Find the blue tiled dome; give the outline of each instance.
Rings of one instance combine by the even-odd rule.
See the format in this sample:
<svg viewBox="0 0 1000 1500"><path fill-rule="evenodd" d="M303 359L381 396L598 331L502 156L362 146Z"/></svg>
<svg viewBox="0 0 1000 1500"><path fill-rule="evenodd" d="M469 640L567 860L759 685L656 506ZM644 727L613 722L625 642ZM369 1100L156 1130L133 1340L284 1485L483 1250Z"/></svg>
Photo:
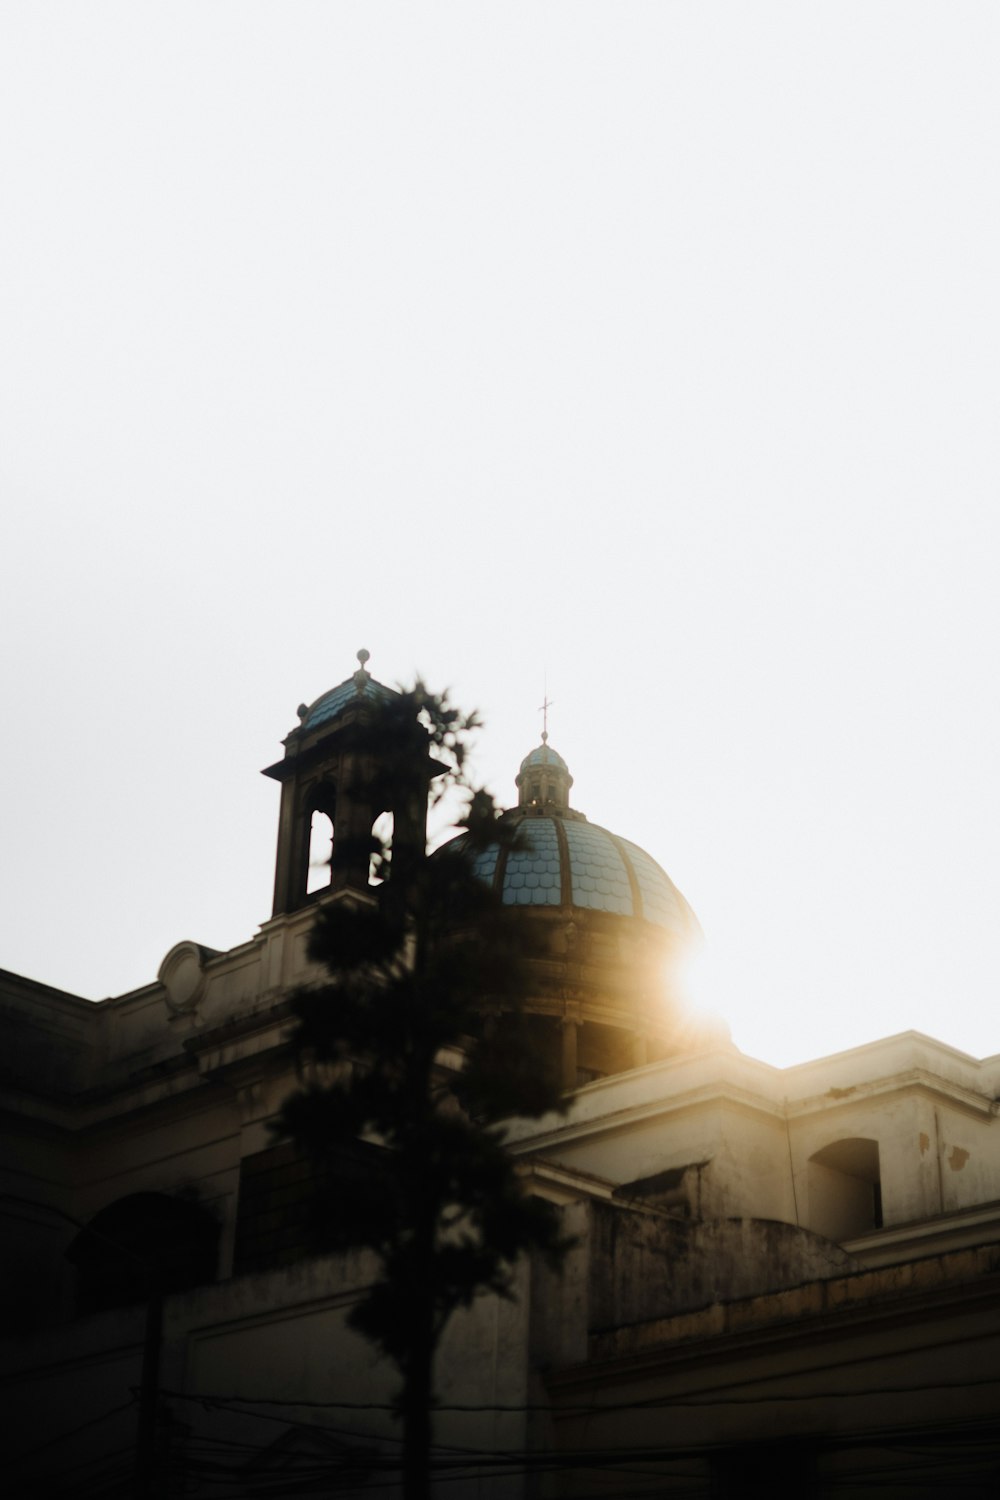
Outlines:
<svg viewBox="0 0 1000 1500"><path fill-rule="evenodd" d="M576 816L530 816L518 821L518 840L524 847L509 851L504 860L497 845L477 854L473 867L479 877L499 890L505 905L534 908L569 906L640 918L680 935L698 932L698 922L686 900L659 865L640 847Z"/></svg>

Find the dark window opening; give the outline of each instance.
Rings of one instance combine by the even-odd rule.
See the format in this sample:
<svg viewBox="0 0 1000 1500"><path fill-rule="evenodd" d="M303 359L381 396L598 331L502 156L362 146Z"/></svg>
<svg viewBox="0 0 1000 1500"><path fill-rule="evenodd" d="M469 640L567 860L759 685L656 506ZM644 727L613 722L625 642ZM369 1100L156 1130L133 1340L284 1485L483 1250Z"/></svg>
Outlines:
<svg viewBox="0 0 1000 1500"><path fill-rule="evenodd" d="M333 1152L322 1162L311 1159L293 1142L286 1142L243 1158L241 1165L233 1266L234 1276L282 1267L341 1246L338 1232L343 1216L343 1207L358 1183L369 1185L378 1168L383 1149L360 1142Z"/></svg>

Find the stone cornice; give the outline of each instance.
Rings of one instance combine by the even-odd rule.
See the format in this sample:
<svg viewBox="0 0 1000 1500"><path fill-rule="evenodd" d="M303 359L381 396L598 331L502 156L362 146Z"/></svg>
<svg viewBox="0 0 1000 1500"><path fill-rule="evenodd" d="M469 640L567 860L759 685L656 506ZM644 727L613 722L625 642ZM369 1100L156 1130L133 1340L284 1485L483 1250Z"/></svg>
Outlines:
<svg viewBox="0 0 1000 1500"><path fill-rule="evenodd" d="M937 1073L921 1063L887 1075L862 1078L857 1083L790 1100L785 1093L786 1073L743 1055L734 1048L677 1057L592 1083L577 1091L566 1118L514 1123L508 1146L517 1155L598 1135L612 1134L658 1118L663 1119L721 1103L795 1126L814 1117L917 1093L986 1122L998 1114L998 1105L986 1091ZM898 1061L912 1061L913 1051L933 1050L937 1045L919 1036L919 1049L892 1047ZM884 1050L875 1045L871 1060L885 1061ZM910 1038L889 1039L897 1044Z"/></svg>
<svg viewBox="0 0 1000 1500"><path fill-rule="evenodd" d="M884 1099L887 1095L917 1092L946 1102L975 1116L989 1118L997 1114L997 1102L986 1095L967 1086L933 1073L925 1067L918 1066L890 1076L868 1080L846 1088L832 1087L823 1093L786 1103L786 1111L790 1121L871 1100Z"/></svg>

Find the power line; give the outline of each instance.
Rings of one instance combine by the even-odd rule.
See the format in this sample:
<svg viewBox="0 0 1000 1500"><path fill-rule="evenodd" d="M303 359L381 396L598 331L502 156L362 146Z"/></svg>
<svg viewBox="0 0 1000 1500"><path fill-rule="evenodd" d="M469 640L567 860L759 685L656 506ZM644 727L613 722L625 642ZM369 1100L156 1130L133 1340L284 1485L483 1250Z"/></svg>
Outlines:
<svg viewBox="0 0 1000 1500"><path fill-rule="evenodd" d="M562 1404L548 1403L439 1403L432 1408L434 1413L480 1414L501 1413L521 1414L546 1413L563 1416L587 1415L598 1416L619 1412L662 1409L768 1405L778 1403L912 1394L953 1390L960 1391L985 1386L1000 1385L998 1376L895 1386L856 1387L849 1390L830 1390L750 1396L714 1397L705 1399L663 1396L639 1402ZM395 1403L360 1402L341 1400L286 1399L261 1396L221 1395L161 1390L162 1397L215 1406L260 1405L285 1408L399 1413ZM788 1375L777 1375L773 1379L790 1379Z"/></svg>
<svg viewBox="0 0 1000 1500"><path fill-rule="evenodd" d="M848 1439L813 1434L807 1445L819 1457L865 1450L896 1454L903 1461L882 1466L863 1461L850 1472L824 1475L824 1483L841 1491L863 1484L869 1489L898 1493L904 1484L908 1493L940 1491L940 1480L947 1474L950 1493L981 1486L975 1475L993 1474L996 1454L1000 1451L996 1433L966 1420L938 1433L925 1433L917 1444L905 1428ZM626 1448L555 1451L450 1450L438 1444L430 1468L438 1484L468 1482L473 1476L517 1478L545 1473L566 1475L598 1470L608 1477L617 1474L669 1486L678 1495L704 1493L712 1475L679 1471L679 1463L710 1463L717 1454L732 1450L733 1444L717 1442L684 1448L657 1445L642 1449ZM332 1472L347 1480L343 1466L303 1454L304 1462L278 1476L264 1473L249 1476L243 1467L215 1463L206 1455L203 1460L181 1461L178 1471L200 1475L206 1483L241 1484L244 1494L262 1497L328 1489ZM399 1474L397 1455L380 1453L361 1460L369 1474ZM238 1416L281 1422L282 1418L241 1409L248 1398L234 1398L225 1406L208 1397L213 1408ZM397 1478L374 1483L359 1474L357 1486L348 1484L348 1489L372 1493L396 1487ZM340 1431L321 1424L293 1424L326 1434ZM615 1492L618 1497L649 1495L649 1488ZM365 1433L367 1442L387 1440ZM781 1447L785 1439L777 1436L773 1446ZM900 1388L936 1390L935 1386ZM923 1452L931 1462L919 1461Z"/></svg>
<svg viewBox="0 0 1000 1500"><path fill-rule="evenodd" d="M68 1431L49 1438L14 1458L11 1462L18 1464L49 1450L55 1444L67 1440L88 1429L98 1425L121 1413L134 1407L136 1398L132 1395L128 1401L82 1423Z"/></svg>

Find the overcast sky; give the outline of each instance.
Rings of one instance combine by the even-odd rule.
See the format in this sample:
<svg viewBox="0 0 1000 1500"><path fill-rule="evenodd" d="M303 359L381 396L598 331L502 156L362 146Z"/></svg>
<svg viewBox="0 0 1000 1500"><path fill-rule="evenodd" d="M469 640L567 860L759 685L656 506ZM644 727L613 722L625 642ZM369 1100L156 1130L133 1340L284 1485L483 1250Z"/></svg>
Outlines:
<svg viewBox="0 0 1000 1500"><path fill-rule="evenodd" d="M145 984L181 938L224 948L248 939L269 915L279 788L257 772L278 758L297 707L349 675L362 645L385 682L424 677L484 714L480 770L507 804L520 758L538 741L547 682L552 743L571 764L576 807L651 851L694 904L710 943L717 1004L744 1050L783 1064L914 1027L979 1056L1000 1051L1000 743L998 542L1000 12L994 3L316 4L10 4L0 11L0 478L3 518L0 965L95 999Z"/></svg>

